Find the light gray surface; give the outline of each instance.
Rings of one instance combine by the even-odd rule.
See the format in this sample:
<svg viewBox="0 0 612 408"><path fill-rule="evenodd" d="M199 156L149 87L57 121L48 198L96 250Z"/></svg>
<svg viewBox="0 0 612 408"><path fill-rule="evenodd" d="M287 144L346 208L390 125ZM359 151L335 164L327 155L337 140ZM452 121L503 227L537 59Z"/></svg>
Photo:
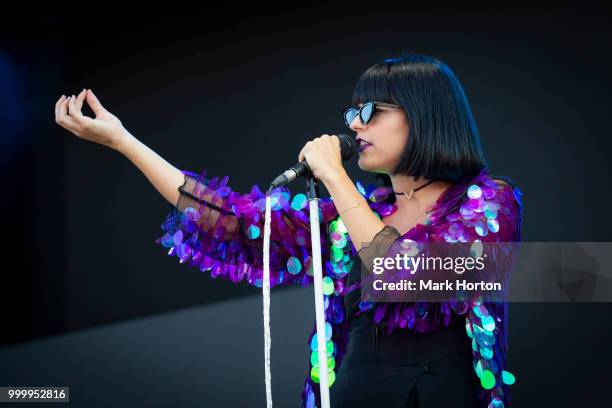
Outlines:
<svg viewBox="0 0 612 408"><path fill-rule="evenodd" d="M223 302L46 338L0 349L0 386L70 386L71 407L170 407L220 407L265 406L265 396L262 295L258 295ZM312 287L297 287L271 291L271 348L272 391L275 407L296 407L300 405L300 394L309 365L310 350L307 337L314 324L314 296ZM20 403L15 406L45 406ZM58 403L53 406L69 405Z"/></svg>

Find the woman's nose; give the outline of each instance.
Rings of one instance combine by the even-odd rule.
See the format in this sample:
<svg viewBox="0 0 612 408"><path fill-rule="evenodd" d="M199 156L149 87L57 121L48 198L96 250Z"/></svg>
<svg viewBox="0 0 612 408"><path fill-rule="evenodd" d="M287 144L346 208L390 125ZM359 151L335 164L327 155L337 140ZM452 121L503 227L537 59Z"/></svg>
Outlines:
<svg viewBox="0 0 612 408"><path fill-rule="evenodd" d="M363 129L366 125L363 125L358 115L352 120L350 128L356 132Z"/></svg>

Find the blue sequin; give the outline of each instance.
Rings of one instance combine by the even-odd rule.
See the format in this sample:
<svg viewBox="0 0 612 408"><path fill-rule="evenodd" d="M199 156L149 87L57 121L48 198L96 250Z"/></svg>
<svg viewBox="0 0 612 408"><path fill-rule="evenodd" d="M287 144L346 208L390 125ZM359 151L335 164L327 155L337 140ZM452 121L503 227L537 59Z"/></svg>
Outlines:
<svg viewBox="0 0 612 408"><path fill-rule="evenodd" d="M298 274L301 270L302 266L298 258L292 256L288 258L287 263L287 269L290 273L294 275Z"/></svg>
<svg viewBox="0 0 612 408"><path fill-rule="evenodd" d="M246 235L247 233L248 238L252 239L256 239L259 238L260 234L260 229L258 226L254 225L250 225L247 229Z"/></svg>
<svg viewBox="0 0 612 408"><path fill-rule="evenodd" d="M358 180L356 183L356 185L357 189L362 196L366 196L366 191L365 191L363 186L362 185Z"/></svg>
<svg viewBox="0 0 612 408"><path fill-rule="evenodd" d="M500 399L496 398L493 398L491 402L489 404L487 408L504 408L504 404L503 403Z"/></svg>
<svg viewBox="0 0 612 408"><path fill-rule="evenodd" d="M515 383L515 378L513 374L507 371L503 370L502 371L502 381L504 384L511 385Z"/></svg>
<svg viewBox="0 0 612 408"><path fill-rule="evenodd" d="M487 225L490 232L497 233L499 230L499 224L497 220L493 219L489 219L487 222Z"/></svg>
<svg viewBox="0 0 612 408"><path fill-rule="evenodd" d="M493 349L490 347L484 346L479 349L480 354L484 359L489 360L492 358L493 354Z"/></svg>
<svg viewBox="0 0 612 408"><path fill-rule="evenodd" d="M330 341L332 336L332 327L330 323L328 322L326 322L325 325L326 341Z"/></svg>
<svg viewBox="0 0 612 408"><path fill-rule="evenodd" d="M494 320L492 316L489 315L484 317L481 320L483 329L489 332L493 332L494 331L496 326Z"/></svg>
<svg viewBox="0 0 612 408"><path fill-rule="evenodd" d="M481 189L478 185L474 184L468 188L468 197L472 199L478 199L480 198L482 194L482 190Z"/></svg>
<svg viewBox="0 0 612 408"><path fill-rule="evenodd" d="M299 193L301 194L296 194L293 198L291 204L291 208L292 208L297 211L301 210L305 208L307 204L307 199L306 195Z"/></svg>
<svg viewBox="0 0 612 408"><path fill-rule="evenodd" d="M475 225L474 228L476 232L479 236L484 236L488 235L488 230L486 226L482 220L478 220Z"/></svg>

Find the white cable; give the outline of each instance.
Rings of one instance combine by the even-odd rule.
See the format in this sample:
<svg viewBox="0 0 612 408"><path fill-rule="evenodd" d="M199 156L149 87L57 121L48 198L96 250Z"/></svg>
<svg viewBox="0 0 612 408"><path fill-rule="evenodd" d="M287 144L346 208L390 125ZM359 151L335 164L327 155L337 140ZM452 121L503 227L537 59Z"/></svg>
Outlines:
<svg viewBox="0 0 612 408"><path fill-rule="evenodd" d="M324 299L322 287L322 268L319 221L318 199L309 199L310 209L311 235L313 254L312 262L314 279L317 343L318 351L320 395L322 408L330 408L330 403L328 380L328 371L326 347L326 337L324 307ZM270 269L269 265L271 222L271 195L266 195L266 203L264 229L263 262L264 266L262 287L263 291L264 333L265 361L265 376L267 408L272 408L270 357L271 342L270 329Z"/></svg>
<svg viewBox="0 0 612 408"><path fill-rule="evenodd" d="M322 286L322 272L321 243L319 223L319 210L317 198L313 198L309 200L311 236L312 258L315 298L315 310L317 339L319 370L319 377L321 408L330 408L330 399L328 381L328 367L327 362L326 337L324 298Z"/></svg>
<svg viewBox="0 0 612 408"><path fill-rule="evenodd" d="M262 283L263 293L264 345L265 349L265 376L266 394L267 408L272 408L271 376L270 363L271 338L270 333L270 270L269 266L270 242L270 236L271 230L270 226L271 220L271 196L267 194L266 201L264 232L263 259L264 266L263 277L263 285Z"/></svg>

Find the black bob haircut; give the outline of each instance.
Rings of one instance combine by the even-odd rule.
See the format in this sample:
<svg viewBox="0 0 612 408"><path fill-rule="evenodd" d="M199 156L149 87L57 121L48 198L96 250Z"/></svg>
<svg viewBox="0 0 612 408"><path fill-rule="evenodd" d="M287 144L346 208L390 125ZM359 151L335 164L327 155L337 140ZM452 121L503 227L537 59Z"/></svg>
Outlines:
<svg viewBox="0 0 612 408"><path fill-rule="evenodd" d="M459 80L447 65L441 61L429 56L403 53L398 56L386 59L368 68L359 79L353 91L352 102L355 105L369 101L385 102L400 105L406 114L409 124L409 133L408 140L396 168L391 170L392 175L400 174L439 181L455 182L476 176L487 165L480 144L479 134L466 97ZM376 177L390 186L390 177L385 174L380 174Z"/></svg>

